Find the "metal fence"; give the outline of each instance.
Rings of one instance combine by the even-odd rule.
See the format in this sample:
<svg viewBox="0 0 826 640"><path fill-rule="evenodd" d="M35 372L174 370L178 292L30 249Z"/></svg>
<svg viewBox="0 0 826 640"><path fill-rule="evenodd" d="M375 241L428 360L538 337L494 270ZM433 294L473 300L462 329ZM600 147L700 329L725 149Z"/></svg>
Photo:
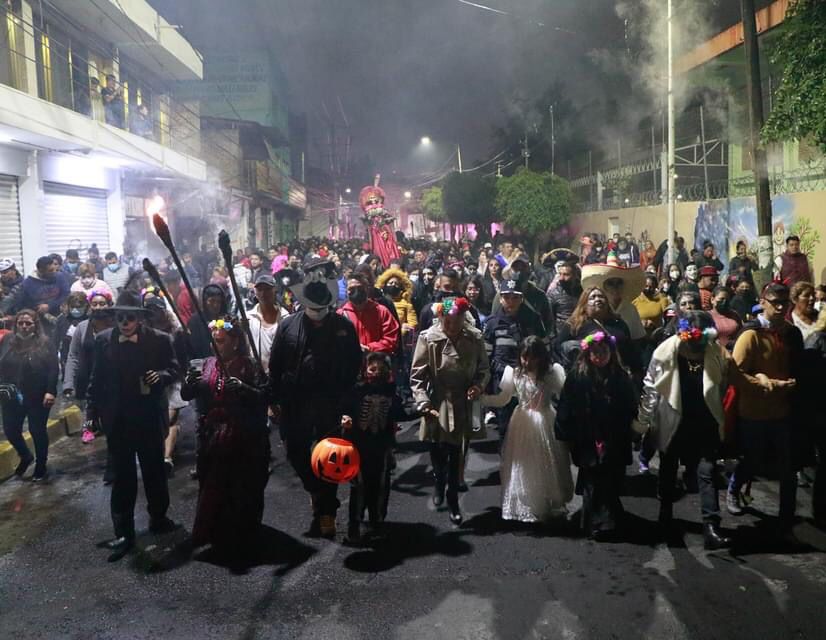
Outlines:
<svg viewBox="0 0 826 640"><path fill-rule="evenodd" d="M753 196L757 190L753 174L733 179L726 179L676 186L677 200L690 202ZM769 179L771 195L777 195L815 191L826 191L826 160L794 170L770 173ZM666 193L662 190L651 190L624 194L615 194L603 198L602 210L609 210L633 207L652 206L665 203ZM577 212L591 211L587 197L577 202Z"/></svg>

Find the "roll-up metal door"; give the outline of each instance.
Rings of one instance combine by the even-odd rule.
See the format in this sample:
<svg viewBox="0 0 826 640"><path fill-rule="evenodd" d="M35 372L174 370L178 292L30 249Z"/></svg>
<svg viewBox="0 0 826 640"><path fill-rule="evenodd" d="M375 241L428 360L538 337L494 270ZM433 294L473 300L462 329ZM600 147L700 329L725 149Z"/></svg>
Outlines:
<svg viewBox="0 0 826 640"><path fill-rule="evenodd" d="M58 183L44 182L44 217L46 244L48 253L57 253L63 256L68 248L79 249L81 260L86 257L85 252L92 244L96 244L102 257L109 249L109 232L108 225L107 192L103 190L80 187Z"/></svg>
<svg viewBox="0 0 826 640"><path fill-rule="evenodd" d="M22 254L21 225L19 209L17 177L0 174L0 258L7 258L14 261L20 273L24 273Z"/></svg>

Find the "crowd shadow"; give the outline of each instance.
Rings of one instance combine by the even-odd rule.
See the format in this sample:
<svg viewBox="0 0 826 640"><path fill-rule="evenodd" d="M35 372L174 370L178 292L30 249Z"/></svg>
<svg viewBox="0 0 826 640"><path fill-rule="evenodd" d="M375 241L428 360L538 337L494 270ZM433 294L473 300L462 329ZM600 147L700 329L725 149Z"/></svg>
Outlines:
<svg viewBox="0 0 826 640"><path fill-rule="evenodd" d="M236 574L244 574L256 567L265 566L275 566L274 577L283 577L309 560L317 551L314 547L307 545L286 533L262 524L256 543L252 549L238 550L234 553L227 553L211 547L199 551L192 556L193 560L225 568Z"/></svg>
<svg viewBox="0 0 826 640"><path fill-rule="evenodd" d="M473 545L462 539L462 534L458 531L441 532L433 526L424 523L388 522L385 526L386 537L372 543L367 547L355 551L344 559L345 568L361 573L377 573L384 572L404 564L407 560L436 555L455 557L467 555L473 551Z"/></svg>

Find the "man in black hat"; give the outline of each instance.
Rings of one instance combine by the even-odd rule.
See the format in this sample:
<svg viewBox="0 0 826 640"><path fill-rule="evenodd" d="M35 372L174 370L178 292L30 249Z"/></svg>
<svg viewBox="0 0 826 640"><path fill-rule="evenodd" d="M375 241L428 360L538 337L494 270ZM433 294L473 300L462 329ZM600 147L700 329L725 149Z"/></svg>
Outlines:
<svg viewBox="0 0 826 640"><path fill-rule="evenodd" d="M280 406L280 425L288 459L311 497L313 516L308 535L332 538L336 533L335 516L340 504L336 496L338 486L317 478L312 472L310 459L314 445L320 440L340 432L343 408L350 400L362 363L362 352L354 326L348 319L330 311L336 300L338 287L332 262L320 258L307 264L303 283L291 288L301 308L280 322L274 339L269 362L271 393L274 402Z"/></svg>
<svg viewBox="0 0 826 640"><path fill-rule="evenodd" d="M499 384L507 366L515 367L519 366L519 348L524 339L532 335L545 339L546 332L539 316L524 303L524 296L515 279L502 280L499 293L500 307L489 317L484 329L484 337L491 366L491 376L492 394L499 391ZM510 418L517 402L513 399L508 405L496 411L500 438L503 443Z"/></svg>
<svg viewBox="0 0 826 640"><path fill-rule="evenodd" d="M150 519L150 532L159 533L171 530L175 524L165 516L170 502L164 460L164 428L168 406L165 390L175 380L179 367L171 339L168 335L145 326L146 313L132 294L123 293L114 309L116 326L97 335L95 339L92 368L88 391L87 420L99 420L106 435L112 458L114 476L110 504L115 536L107 545L112 551L108 561L116 561L124 557L133 546L135 537L134 510L137 494L136 455L140 464Z"/></svg>
<svg viewBox="0 0 826 640"><path fill-rule="evenodd" d="M540 317L543 327L543 336L552 332L552 316L549 303L545 291L539 288L531 279L532 272L530 263L525 255L521 254L514 258L509 268L503 269L503 277L507 280L514 279L517 284L517 288L522 294L524 304ZM494 300L492 310L494 314L498 310L501 302L501 295Z"/></svg>

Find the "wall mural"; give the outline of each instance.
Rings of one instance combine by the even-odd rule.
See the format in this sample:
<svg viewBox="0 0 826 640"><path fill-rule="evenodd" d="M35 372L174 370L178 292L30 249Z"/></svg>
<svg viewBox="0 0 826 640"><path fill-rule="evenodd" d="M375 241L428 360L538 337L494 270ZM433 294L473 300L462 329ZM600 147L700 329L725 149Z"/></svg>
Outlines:
<svg viewBox="0 0 826 640"><path fill-rule="evenodd" d="M736 254L736 243L742 239L746 242L749 254L756 262L757 230L757 215L755 198L744 197L700 203L695 221L695 247L701 251L704 241L709 240L717 247L722 261L727 265L728 259ZM813 263L821 239L820 232L814 227L810 219L801 215L796 215L794 200L787 196L777 196L772 200L773 214L773 242L775 262L779 270L779 257L785 250L785 238L790 235L798 235L801 239L801 249Z"/></svg>

